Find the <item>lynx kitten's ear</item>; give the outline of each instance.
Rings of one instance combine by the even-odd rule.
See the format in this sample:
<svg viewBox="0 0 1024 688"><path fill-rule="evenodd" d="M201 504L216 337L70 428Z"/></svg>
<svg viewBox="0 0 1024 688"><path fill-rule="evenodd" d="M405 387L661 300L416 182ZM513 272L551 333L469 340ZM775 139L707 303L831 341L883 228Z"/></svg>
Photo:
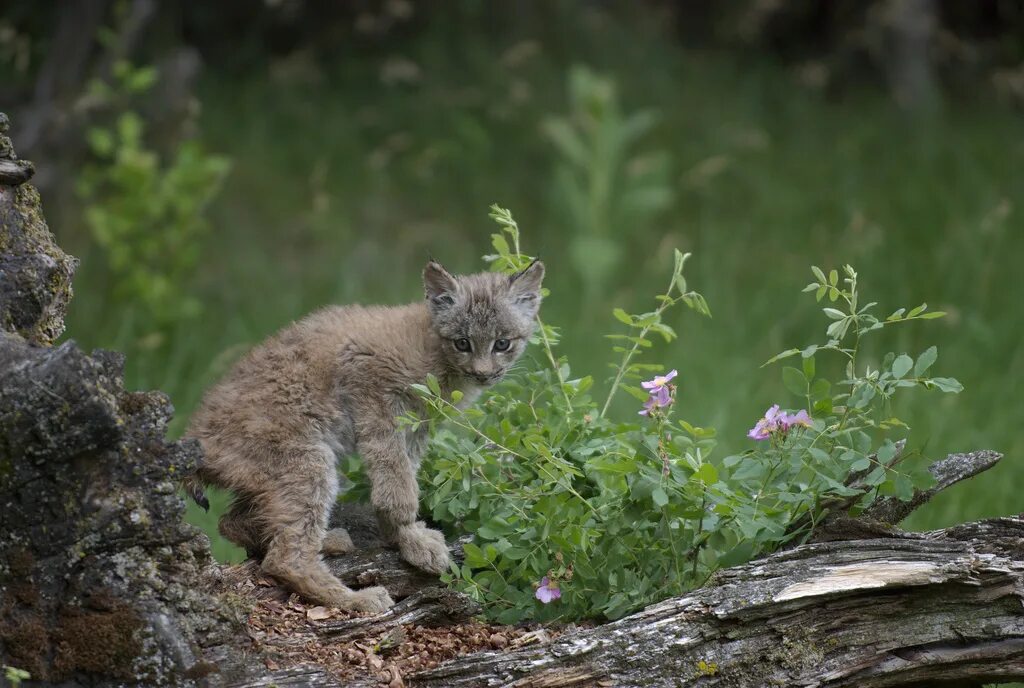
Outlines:
<svg viewBox="0 0 1024 688"><path fill-rule="evenodd" d="M509 292L512 303L532 319L539 309L541 297L540 290L545 271L544 264L538 260L536 260L525 269L509 277Z"/></svg>
<svg viewBox="0 0 1024 688"><path fill-rule="evenodd" d="M435 261L429 261L423 272L423 280L426 298L432 311L444 310L454 304L458 286L456 278L451 274L440 264Z"/></svg>

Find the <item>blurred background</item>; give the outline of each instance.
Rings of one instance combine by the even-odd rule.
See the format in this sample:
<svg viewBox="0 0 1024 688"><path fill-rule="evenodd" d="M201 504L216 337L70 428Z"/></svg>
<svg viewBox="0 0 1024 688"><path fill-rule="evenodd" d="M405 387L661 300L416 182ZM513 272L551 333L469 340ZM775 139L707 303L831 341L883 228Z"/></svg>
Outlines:
<svg viewBox="0 0 1024 688"><path fill-rule="evenodd" d="M811 266L858 268L865 296L884 314L925 301L949 317L890 329L869 347L873 355L939 346L935 375L959 377L967 389L958 396L914 390L895 413L911 425L910 439L930 457L988 447L1007 454L998 468L945 494L913 517L915 529L1020 511L1024 445L1024 304L1024 0L810 0L449 2L285 0L203 3L144 0L5 1L0 19L0 109L10 113L19 154L34 161L48 219L62 246L82 259L66 335L84 346L125 350L129 386L167 391L178 410L172 433L180 434L204 391L245 349L324 303L401 303L421 298L420 269L430 255L457 271L479 270L489 245L491 202L510 208L524 231L524 249L548 262L546 321L563 328L562 346L576 373L606 383L613 306L645 311L670 278L673 247L694 253L686 276L710 301L711 321L680 311L669 319L682 338L646 355L680 371L680 414L695 424L718 427L722 456L748 447L744 433L772 402L789 403L778 368L759 365L782 349L823 341L826 322L805 287ZM208 530L221 559L241 554L216 536L215 519L192 508L190 518ZM631 417L636 402L625 396L617 412Z"/></svg>

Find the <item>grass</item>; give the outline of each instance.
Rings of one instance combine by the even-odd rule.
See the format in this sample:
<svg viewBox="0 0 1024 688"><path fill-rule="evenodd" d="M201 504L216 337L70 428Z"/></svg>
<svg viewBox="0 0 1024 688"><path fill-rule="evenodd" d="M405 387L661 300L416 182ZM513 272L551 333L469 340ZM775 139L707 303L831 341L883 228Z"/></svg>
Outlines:
<svg viewBox="0 0 1024 688"><path fill-rule="evenodd" d="M967 389L959 396L920 392L897 410L929 457L983 447L1005 452L998 468L940 496L910 519L911 527L928 528L1019 511L1024 400L1014 384L1024 376L1024 312L1019 268L1024 254L1024 124L1019 115L980 101L953 103L928 118L898 112L883 93L853 90L830 98L802 87L782 66L681 49L646 22L588 12L568 38L518 25L499 35L436 28L408 41L401 56L419 66L414 83L384 83L379 72L386 59L343 57L332 67L285 64L265 75L207 74L203 89L202 139L234 160L234 171L212 211L212 226L195 280L180 289L201 296L204 315L160 335L149 333L131 304L111 302L103 258L74 225L63 227L64 240L83 260L69 323L69 334L87 346L126 349L129 386L166 390L179 411L172 430L178 434L204 391L244 349L314 308L332 302L400 303L420 298L419 271L430 254L460 272L479 269L491 230L486 211L492 201L512 209L524 230L527 250L542 254L548 266L546 320L564 328L563 348L576 368L602 378L611 354L599 336L615 329L610 308L644 309L671 269L671 247L693 252L687 278L707 296L715 317L707 322L684 314L674 323L682 339L652 355L680 370L680 414L698 424L718 428L724 454L747 446L744 432L771 402L790 403L778 369L758 367L775 352L822 339L824 325L813 299L799 293L810 277L808 265L857 267L866 295L885 311L926 301L950 317L893 331L876 349L918 352L935 343L941 355L934 374L959 377ZM566 111L565 75L571 64L585 63L616 80L625 112L653 108L661 118L639 151L663 151L672 158L672 206L652 223L614 227L619 264L596 295L584 296L568 255L573 238L551 180L557 154L540 132L543 118ZM216 536L215 517L192 510L189 518L210 532L219 558L237 558L240 553ZM623 398L616 412L632 414L632 400ZM215 495L214 515L225 499Z"/></svg>

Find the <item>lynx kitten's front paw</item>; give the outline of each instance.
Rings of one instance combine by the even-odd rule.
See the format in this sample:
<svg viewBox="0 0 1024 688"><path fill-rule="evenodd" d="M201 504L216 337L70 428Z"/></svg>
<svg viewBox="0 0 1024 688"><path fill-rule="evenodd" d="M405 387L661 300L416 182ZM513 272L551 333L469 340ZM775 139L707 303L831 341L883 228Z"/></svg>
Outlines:
<svg viewBox="0 0 1024 688"><path fill-rule="evenodd" d="M371 587L353 593L351 600L347 607L356 611L379 613L393 607L395 603L390 596L385 588L381 587Z"/></svg>
<svg viewBox="0 0 1024 688"><path fill-rule="evenodd" d="M426 528L421 521L411 525L403 527L398 530L397 539L402 558L414 566L430 573L440 574L448 570L449 564L449 551L442 534L437 531Z"/></svg>

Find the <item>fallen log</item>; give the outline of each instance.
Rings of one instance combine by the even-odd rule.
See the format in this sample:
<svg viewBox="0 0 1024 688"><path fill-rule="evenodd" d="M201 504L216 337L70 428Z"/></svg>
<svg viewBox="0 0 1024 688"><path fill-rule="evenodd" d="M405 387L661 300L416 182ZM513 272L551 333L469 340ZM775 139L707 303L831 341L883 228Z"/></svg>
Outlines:
<svg viewBox="0 0 1024 688"><path fill-rule="evenodd" d="M862 688L889 686L977 685L1024 678L1024 518L1014 517L963 525L945 530L886 538L805 545L718 573L711 584L688 595L664 601L618 621L564 636L544 647L467 656L409 678L414 686L515 686L523 688L588 685L629 686L855 686Z"/></svg>

